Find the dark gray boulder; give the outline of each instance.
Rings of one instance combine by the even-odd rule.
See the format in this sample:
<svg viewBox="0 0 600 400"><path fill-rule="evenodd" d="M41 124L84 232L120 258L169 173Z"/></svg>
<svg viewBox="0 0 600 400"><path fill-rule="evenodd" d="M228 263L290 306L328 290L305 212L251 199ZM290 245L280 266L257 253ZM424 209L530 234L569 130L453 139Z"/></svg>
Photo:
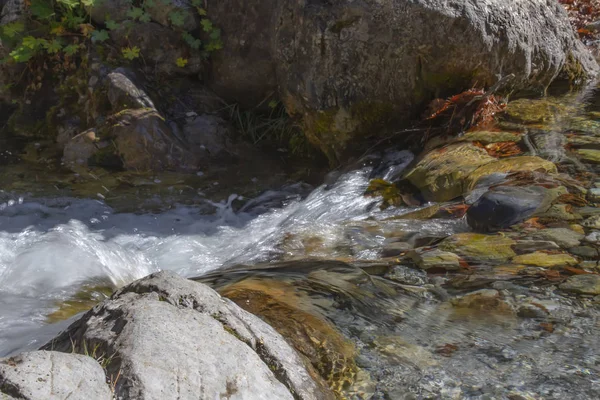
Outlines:
<svg viewBox="0 0 600 400"><path fill-rule="evenodd" d="M481 232L486 232L497 231L506 228L523 221L531 217L537 212L544 211L549 207L547 189L535 186L526 187L502 186L497 188L490 190L480 197L467 211L467 221L469 225L474 231Z"/></svg>
<svg viewBox="0 0 600 400"><path fill-rule="evenodd" d="M260 319L246 312L205 285L182 278L172 273L160 272L135 282L119 290L108 300L95 307L45 347L67 352L81 352L84 346L96 348L98 352L111 355L106 368L108 376L120 376L115 385L116 398L155 400L170 398L193 399L237 398L242 399L299 399L314 400L332 398L323 392L310 377L300 357L276 331Z"/></svg>
<svg viewBox="0 0 600 400"><path fill-rule="evenodd" d="M489 88L502 77L513 74L512 89L542 92L559 75L572 80L584 79L596 74L598 67L593 58L578 40L564 10L558 2L543 0L522 1L516 0L400 0L262 1L257 5L238 0L224 0L209 8L209 15L223 30L224 50L213 59L212 72L215 90L228 100L253 100L256 104L277 90L288 111L304 120L309 139L333 159L343 159L345 154L370 136L387 135L382 128L409 120L431 99L458 93L475 85Z"/></svg>
<svg viewBox="0 0 600 400"><path fill-rule="evenodd" d="M110 400L114 398L107 383L103 369L97 361L88 356L50 351L36 351L21 354L8 358L0 359L0 398L5 399L36 400Z"/></svg>

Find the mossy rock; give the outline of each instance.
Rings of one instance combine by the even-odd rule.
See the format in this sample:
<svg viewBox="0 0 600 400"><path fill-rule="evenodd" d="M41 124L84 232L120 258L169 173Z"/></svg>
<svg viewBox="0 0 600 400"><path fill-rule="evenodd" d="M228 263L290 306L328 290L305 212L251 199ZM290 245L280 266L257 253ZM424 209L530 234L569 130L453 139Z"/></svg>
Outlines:
<svg viewBox="0 0 600 400"><path fill-rule="evenodd" d="M316 380L327 384L338 398L342 397L343 390L351 385L356 374L357 368L354 360L356 356L356 350L353 344L349 341L332 325L320 315L306 310L306 301L293 285L279 280L249 278L226 286L219 291L222 295L230 299L247 311L259 316L281 334L308 362L309 369Z"/></svg>
<svg viewBox="0 0 600 400"><path fill-rule="evenodd" d="M47 316L46 321L49 323L54 323L68 319L82 312L88 311L91 308L98 303L108 298L116 288L110 285L98 285L96 286L85 286L69 299L58 303L57 304L58 309Z"/></svg>
<svg viewBox="0 0 600 400"><path fill-rule="evenodd" d="M600 164L600 150L596 149L581 149L577 150L577 156L584 162L594 164Z"/></svg>
<svg viewBox="0 0 600 400"><path fill-rule="evenodd" d="M394 184L390 182L386 181L382 179L374 179L369 182L369 186L367 188L365 192L365 196L377 197L378 196L382 197L383 203L382 201L381 208L382 210L387 208L391 206L399 206L404 204L399 188Z"/></svg>
<svg viewBox="0 0 600 400"><path fill-rule="evenodd" d="M459 233L451 236L442 241L438 247L439 249L457 254L467 259L482 262L503 262L507 261L516 255L512 248L516 241L502 235L489 235L473 233Z"/></svg>
<svg viewBox="0 0 600 400"><path fill-rule="evenodd" d="M520 255L513 258L512 262L516 264L521 264L542 267L553 268L565 266L573 266L579 263L577 259L570 255L565 253L555 254L550 254L539 251L532 253Z"/></svg>
<svg viewBox="0 0 600 400"><path fill-rule="evenodd" d="M427 200L439 202L448 201L463 195L466 188L466 179L471 173L479 168L495 161L496 159L488 155L486 151L469 143L459 143L440 148L426 153L406 176L409 181L419 189Z"/></svg>
<svg viewBox="0 0 600 400"><path fill-rule="evenodd" d="M474 188L479 180L487 176L497 173L508 173L524 171L542 171L551 174L557 174L557 168L555 164L536 156L517 156L519 157L503 158L491 163L488 163L472 171L468 176L466 180L465 187L468 191Z"/></svg>

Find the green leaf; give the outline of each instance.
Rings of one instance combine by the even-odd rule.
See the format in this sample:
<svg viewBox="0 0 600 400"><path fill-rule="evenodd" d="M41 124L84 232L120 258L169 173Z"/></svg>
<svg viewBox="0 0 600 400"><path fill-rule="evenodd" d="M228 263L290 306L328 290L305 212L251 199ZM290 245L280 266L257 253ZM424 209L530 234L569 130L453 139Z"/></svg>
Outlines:
<svg viewBox="0 0 600 400"><path fill-rule="evenodd" d="M45 47L48 54L55 54L59 52L62 48L62 44L60 40L56 39L47 42L44 46Z"/></svg>
<svg viewBox="0 0 600 400"><path fill-rule="evenodd" d="M79 45L73 44L66 46L63 50L65 54L71 56L75 54L79 51Z"/></svg>
<svg viewBox="0 0 600 400"><path fill-rule="evenodd" d="M14 61L19 62L26 62L30 60L35 54L37 52L27 47L21 46L9 53L9 55Z"/></svg>
<svg viewBox="0 0 600 400"><path fill-rule="evenodd" d="M22 45L23 46L33 50L35 50L40 46L42 42L39 39L32 36L28 36L23 38Z"/></svg>
<svg viewBox="0 0 600 400"><path fill-rule="evenodd" d="M69 9L73 9L79 6L79 0L57 0L58 3L63 5Z"/></svg>
<svg viewBox="0 0 600 400"><path fill-rule="evenodd" d="M2 26L2 30L5 35L11 38L12 38L19 34L23 32L25 28L24 23L20 21L16 21Z"/></svg>
<svg viewBox="0 0 600 400"><path fill-rule="evenodd" d="M202 43L201 40L196 38L187 32L186 31L183 35L184 40L192 49L197 50L199 49Z"/></svg>
<svg viewBox="0 0 600 400"><path fill-rule="evenodd" d="M186 66L188 62L188 59L180 57L176 60L176 64L177 66L182 68Z"/></svg>
<svg viewBox="0 0 600 400"><path fill-rule="evenodd" d="M208 33L212 31L214 27L213 28L212 22L208 19L202 19L201 22L202 27L204 31Z"/></svg>
<svg viewBox="0 0 600 400"><path fill-rule="evenodd" d="M217 28L218 29L214 29L210 34L210 38L214 40L216 40L220 38L221 34L221 30Z"/></svg>
<svg viewBox="0 0 600 400"><path fill-rule="evenodd" d="M92 41L95 42L103 42L109 39L109 35L107 31L105 30L97 30L92 32Z"/></svg>
<svg viewBox="0 0 600 400"><path fill-rule="evenodd" d="M105 24L107 29L112 30L114 30L118 28L119 26L120 25L113 20L106 20Z"/></svg>
<svg viewBox="0 0 600 400"><path fill-rule="evenodd" d="M84 6L88 7L92 7L96 4L96 0L81 0L81 2Z"/></svg>
<svg viewBox="0 0 600 400"><path fill-rule="evenodd" d="M156 6L155 5L155 1L153 0L145 0L144 3L144 8L148 8Z"/></svg>
<svg viewBox="0 0 600 400"><path fill-rule="evenodd" d="M140 51L139 47L135 46L133 47L127 47L122 49L122 53L124 57L125 58L129 60L133 60L139 57L140 55Z"/></svg>
<svg viewBox="0 0 600 400"><path fill-rule="evenodd" d="M201 7L203 2L202 0L192 0L191 2L193 6L197 7Z"/></svg>
<svg viewBox="0 0 600 400"><path fill-rule="evenodd" d="M30 7L31 14L35 17L39 19L47 19L55 14L54 10L52 6L48 0L32 0Z"/></svg>
<svg viewBox="0 0 600 400"><path fill-rule="evenodd" d="M140 22L148 23L151 22L151 18L150 14L146 13L144 13L139 19Z"/></svg>
<svg viewBox="0 0 600 400"><path fill-rule="evenodd" d="M176 10L169 13L169 18L173 26L181 27L184 25L185 21L185 14L178 10Z"/></svg>
<svg viewBox="0 0 600 400"><path fill-rule="evenodd" d="M127 12L127 16L128 16L133 19L139 19L143 14L144 16L144 10L141 8L137 7L133 7Z"/></svg>
<svg viewBox="0 0 600 400"><path fill-rule="evenodd" d="M205 16L207 15L207 11L203 8L199 7L197 7L197 11L200 16Z"/></svg>

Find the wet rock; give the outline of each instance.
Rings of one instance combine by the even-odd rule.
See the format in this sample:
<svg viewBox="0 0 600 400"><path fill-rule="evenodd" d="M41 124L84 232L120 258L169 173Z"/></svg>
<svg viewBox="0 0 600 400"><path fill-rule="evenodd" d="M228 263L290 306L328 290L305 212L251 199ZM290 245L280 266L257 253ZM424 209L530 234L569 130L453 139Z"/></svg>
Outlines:
<svg viewBox="0 0 600 400"><path fill-rule="evenodd" d="M110 146L105 142L100 144L95 130L91 129L80 134L67 141L63 153L63 163L73 170L80 166L87 167L90 159L103 147Z"/></svg>
<svg viewBox="0 0 600 400"><path fill-rule="evenodd" d="M413 246L406 242L395 242L389 243L384 245L383 249L381 251L381 257L394 257L399 255L412 249Z"/></svg>
<svg viewBox="0 0 600 400"><path fill-rule="evenodd" d="M109 168L122 168L139 172L152 171L197 171L199 159L189 150L189 146L175 136L160 114L154 110L148 109L138 109L136 110L126 110L112 117L103 125L82 135L78 135L65 145L63 161L69 166L80 165L99 166Z"/></svg>
<svg viewBox="0 0 600 400"><path fill-rule="evenodd" d="M585 274L581 275L574 275L568 278L569 279L558 287L563 290L580 294L596 295L600 295L600 276L595 274Z"/></svg>
<svg viewBox="0 0 600 400"><path fill-rule="evenodd" d="M119 376L115 383L115 396L119 398L140 399L164 399L176 392L181 399L212 399L234 395L250 399L260 399L268 392L270 398L285 399L322 399L320 391L303 366L302 360L278 333L260 319L244 311L205 285L181 278L172 273L160 272L133 283L119 290L108 300L95 307L45 347L67 352L81 352L92 342L98 351L113 355L107 361L107 376Z"/></svg>
<svg viewBox="0 0 600 400"><path fill-rule="evenodd" d="M517 156L519 157L506 158L500 159L492 163L487 163L473 171L468 176L466 188L470 190L474 188L481 179L493 174L502 173L509 173L523 171L540 171L546 173L555 174L557 171L555 164L551 162L535 156Z"/></svg>
<svg viewBox="0 0 600 400"><path fill-rule="evenodd" d="M596 243L594 244L600 243L600 231L594 231L592 232L586 236L584 240L590 243Z"/></svg>
<svg viewBox="0 0 600 400"><path fill-rule="evenodd" d="M588 190L587 197L590 202L599 203L600 203L600 188L596 187L595 188L591 188Z"/></svg>
<svg viewBox="0 0 600 400"><path fill-rule="evenodd" d="M390 364L406 364L420 368L426 368L434 366L438 364L433 354L421 346L411 343L398 336L380 336L373 341L373 347L386 358Z"/></svg>
<svg viewBox="0 0 600 400"><path fill-rule="evenodd" d="M309 370L318 381L322 380L335 392L340 394L342 389L353 382L356 371L354 360L356 353L353 344L345 339L337 329L307 305L308 303L294 286L283 281L258 279L249 278L222 288L220 293L230 299L247 311L259 316L263 319L284 337L301 354L309 361ZM324 400L332 397L323 395Z"/></svg>
<svg viewBox="0 0 600 400"><path fill-rule="evenodd" d="M256 149L235 137L237 136L233 126L222 118L218 116L205 114L188 117L185 120L182 131L184 138L189 145L191 150L196 154L201 155L212 163L217 162L225 163L236 162L243 160L247 162L256 162L264 157L256 151Z"/></svg>
<svg viewBox="0 0 600 400"><path fill-rule="evenodd" d="M572 266L578 264L578 260L571 255L562 253L558 254L550 254L539 251L532 253L520 255L513 258L512 263L530 265L541 267L551 267Z"/></svg>
<svg viewBox="0 0 600 400"><path fill-rule="evenodd" d="M489 156L486 151L469 143L461 143L452 145L426 153L406 176L411 183L420 189L426 199L430 201L443 202L461 196L465 191L465 179L480 166L494 162L494 158Z"/></svg>
<svg viewBox="0 0 600 400"><path fill-rule="evenodd" d="M451 236L445 239L439 244L438 248L442 250L454 253L468 260L483 262L500 262L507 261L516 255L512 248L515 243L512 239L499 235L488 235L473 233L459 233Z"/></svg>
<svg viewBox="0 0 600 400"><path fill-rule="evenodd" d="M600 215L595 215L597 216L592 216L586 219L581 223L582 225L583 226L587 228L600 229Z"/></svg>
<svg viewBox="0 0 600 400"><path fill-rule="evenodd" d="M567 251L572 254L583 258L592 259L599 259L600 255L599 250L593 247L589 246L579 246L577 247L571 248Z"/></svg>
<svg viewBox="0 0 600 400"><path fill-rule="evenodd" d="M427 275L425 271L419 270L402 265L395 265L385 276L385 278L401 283L408 285L420 286L425 284L428 282Z"/></svg>
<svg viewBox="0 0 600 400"><path fill-rule="evenodd" d="M503 314L512 314L514 309L504 300L500 294L500 292L494 289L480 289L482 290L475 291L456 298L451 301L454 306L458 308L466 308L478 311L491 312Z"/></svg>
<svg viewBox="0 0 600 400"><path fill-rule="evenodd" d="M426 250L418 249L408 253L407 257L413 260L417 266L425 270L433 268L439 268L449 270L456 270L460 269L460 257L453 253L436 249L432 250Z"/></svg>
<svg viewBox="0 0 600 400"><path fill-rule="evenodd" d="M594 164L600 164L600 150L594 149L580 149L576 152L578 156L583 162Z"/></svg>
<svg viewBox="0 0 600 400"><path fill-rule="evenodd" d="M473 230L480 232L485 232L496 231L507 228L513 225L521 222L531 217L536 213L542 211L550 207L547 190L541 187L534 186L530 187L501 186L487 192L482 196L471 206L467 212L467 221Z"/></svg>
<svg viewBox="0 0 600 400"><path fill-rule="evenodd" d="M573 206L566 204L554 204L544 212L537 213L536 216L545 221L578 221L582 219L582 217L580 214L573 212Z"/></svg>
<svg viewBox="0 0 600 400"><path fill-rule="evenodd" d="M107 75L107 95L113 112L118 112L127 109L139 109L144 108L155 109L154 104L144 90L134 83L134 79L129 77L132 73L120 68Z"/></svg>
<svg viewBox="0 0 600 400"><path fill-rule="evenodd" d="M106 381L106 377L102 368L98 362L90 357L77 354L68 354L51 351L37 351L20 354L9 358L0 359L0 397L4 399L41 400L62 400L66 399L81 400L109 400L114 398Z"/></svg>
<svg viewBox="0 0 600 400"><path fill-rule="evenodd" d="M549 314L547 310L543 306L536 304L527 303L520 306L517 311L517 315L524 318L533 318L542 319L547 318Z"/></svg>
<svg viewBox="0 0 600 400"><path fill-rule="evenodd" d="M561 247L566 248L574 247L578 246L585 235L579 233L567 228L550 228L537 231L531 235L537 238L554 242Z"/></svg>
<svg viewBox="0 0 600 400"><path fill-rule="evenodd" d="M542 250L557 250L561 248L555 243L550 241L528 240L519 240L513 245L513 249L517 254L530 253Z"/></svg>

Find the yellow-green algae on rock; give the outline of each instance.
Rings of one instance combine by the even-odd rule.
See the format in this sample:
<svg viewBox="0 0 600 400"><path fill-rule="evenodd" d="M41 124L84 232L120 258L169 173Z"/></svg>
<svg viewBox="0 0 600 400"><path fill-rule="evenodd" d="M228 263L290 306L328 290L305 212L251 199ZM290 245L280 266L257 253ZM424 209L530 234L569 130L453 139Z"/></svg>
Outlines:
<svg viewBox="0 0 600 400"><path fill-rule="evenodd" d="M438 247L439 249L451 252L470 259L486 262L500 262L509 260L516 255L511 246L515 244L513 240L507 237L500 235L489 235L474 233L459 233L446 238Z"/></svg>
<svg viewBox="0 0 600 400"><path fill-rule="evenodd" d="M554 254L550 254L539 251L532 253L520 255L513 258L512 263L530 265L541 267L545 267L552 268L550 267L572 266L578 264L578 260L572 256L564 253Z"/></svg>
<svg viewBox="0 0 600 400"><path fill-rule="evenodd" d="M494 162L496 159L488 155L486 151L470 143L458 143L427 152L406 176L409 181L422 191L425 198L430 201L443 202L461 196L465 190L465 180L471 173L482 166Z"/></svg>
<svg viewBox="0 0 600 400"><path fill-rule="evenodd" d="M480 179L495 173L507 173L525 171L532 171L539 170L553 174L557 173L557 169L555 164L536 156L517 156L519 157L504 158L482 166L476 169L469 174L464 187L469 190L475 187L475 186Z"/></svg>

